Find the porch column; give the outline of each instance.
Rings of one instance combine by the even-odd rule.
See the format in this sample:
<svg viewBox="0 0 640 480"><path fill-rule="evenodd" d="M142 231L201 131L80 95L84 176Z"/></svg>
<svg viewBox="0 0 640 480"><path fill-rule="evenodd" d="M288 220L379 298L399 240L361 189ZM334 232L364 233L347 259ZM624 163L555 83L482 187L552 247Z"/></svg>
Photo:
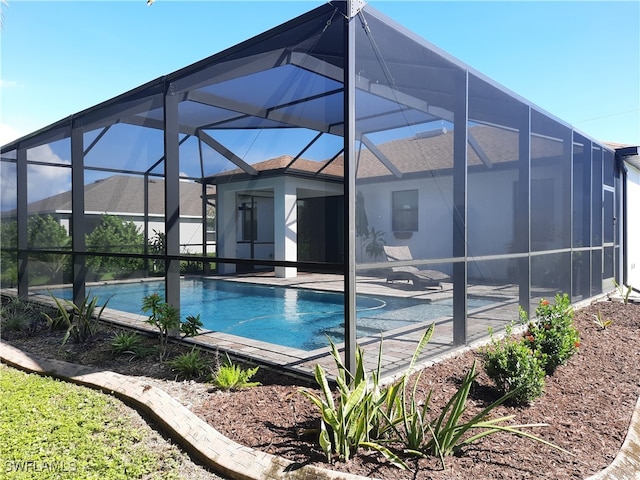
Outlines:
<svg viewBox="0 0 640 480"><path fill-rule="evenodd" d="M282 182L279 182L274 191L274 254L276 260L293 261L297 261L297 191L296 186L285 178ZM297 276L297 267L292 267L275 266L275 276L281 278L292 278Z"/></svg>
<svg viewBox="0 0 640 480"><path fill-rule="evenodd" d="M237 236L236 219L237 215L236 196L236 191L222 188L218 185L217 190L216 221L217 240L216 247L216 257L227 258L237 258ZM236 272L236 265L233 263L225 263L217 262L217 270L219 274L232 274Z"/></svg>

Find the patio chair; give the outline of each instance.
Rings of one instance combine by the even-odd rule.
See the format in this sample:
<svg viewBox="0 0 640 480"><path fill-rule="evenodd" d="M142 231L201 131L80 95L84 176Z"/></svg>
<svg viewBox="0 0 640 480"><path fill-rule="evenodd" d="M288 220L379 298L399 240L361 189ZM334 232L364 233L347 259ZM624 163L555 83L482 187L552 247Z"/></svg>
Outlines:
<svg viewBox="0 0 640 480"><path fill-rule="evenodd" d="M387 283L397 281L411 281L414 286L422 288L442 288L442 281L451 282L450 276L437 270L432 270L428 269L422 270L410 265L403 266L395 266L388 269L387 279ZM384 245L384 251L388 261L392 262L401 261L409 261L414 260L408 246L392 246Z"/></svg>

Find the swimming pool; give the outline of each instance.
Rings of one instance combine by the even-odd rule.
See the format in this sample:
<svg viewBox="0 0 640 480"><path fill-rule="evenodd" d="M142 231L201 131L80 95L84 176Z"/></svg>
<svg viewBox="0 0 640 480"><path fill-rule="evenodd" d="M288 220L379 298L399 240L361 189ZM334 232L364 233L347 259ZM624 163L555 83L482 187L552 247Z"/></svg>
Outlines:
<svg viewBox="0 0 640 480"><path fill-rule="evenodd" d="M343 293L270 286L211 279L181 279L181 317L199 314L206 330L212 330L308 351L327 346L327 335L336 343L344 341ZM404 298L357 295L357 336L362 337L441 317L452 316L452 301L428 302ZM164 281L159 281L90 286L90 294L104 301L109 297L108 308L146 316L141 309L142 297L155 293L164 294ZM50 293L61 298L72 298L71 289L53 289ZM487 305L492 300L469 300L469 308Z"/></svg>

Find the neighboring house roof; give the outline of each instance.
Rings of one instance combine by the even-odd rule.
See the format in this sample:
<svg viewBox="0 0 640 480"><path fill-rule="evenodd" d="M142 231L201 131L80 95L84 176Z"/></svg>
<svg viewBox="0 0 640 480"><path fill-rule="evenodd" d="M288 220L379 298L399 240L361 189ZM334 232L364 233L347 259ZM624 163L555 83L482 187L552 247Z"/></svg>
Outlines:
<svg viewBox="0 0 640 480"><path fill-rule="evenodd" d="M141 215L144 209L144 177L115 175L85 186L85 212L96 213L111 213ZM191 182L180 182L180 216L202 217L201 192L202 184ZM71 191L67 191L29 204L29 210L30 214L40 213L71 212ZM164 215L164 179L150 178L147 183L148 187L148 212L152 215ZM207 186L209 196L215 192L215 187Z"/></svg>
<svg viewBox="0 0 640 480"><path fill-rule="evenodd" d="M454 137L453 131L441 131L418 133L413 137L390 141L376 146L401 174L426 174L439 170L449 170L453 168ZM515 161L519 158L519 132L505 129L480 125L476 125L468 129L468 165L472 167L485 165L487 168ZM531 153L532 161L560 156L563 152L563 142L546 137L533 135L531 141ZM376 177L391 175L390 171L369 149L363 149L358 164L358 178L372 179Z"/></svg>
<svg viewBox="0 0 640 480"><path fill-rule="evenodd" d="M453 148L454 136L452 131L438 130L430 132L421 132L412 137L389 141L376 146L379 151L400 174L426 174L438 170L449 170L453 168ZM471 167L483 165L490 169L495 165L504 164L519 159L519 133L516 131L480 125L469 128L468 162ZM342 179L343 175L343 165L344 159L342 155L331 161L312 161L301 158L292 163L293 157L286 155L253 164L252 165L259 175L267 172L271 175L290 174L320 174ZM373 179L393 174L372 151L364 147L357 160L358 169L357 175L359 179ZM552 138L533 135L531 142L531 154L534 162L538 159L557 157L563 154L563 143ZM209 178L211 182L230 181L232 176L239 180L245 180L249 175L240 168L220 173Z"/></svg>
<svg viewBox="0 0 640 480"><path fill-rule="evenodd" d="M307 176L310 174L320 174L327 177L343 178L343 173L342 162L335 161L331 162L327 161L315 161L302 158L299 158L293 162L294 157L289 155L285 155L255 163L250 165L260 174L268 172L273 175L276 174L286 174L290 175L301 174ZM208 181L214 183L218 183L222 181L227 181L232 177L244 180L250 175L240 168L235 169L226 171L208 177Z"/></svg>

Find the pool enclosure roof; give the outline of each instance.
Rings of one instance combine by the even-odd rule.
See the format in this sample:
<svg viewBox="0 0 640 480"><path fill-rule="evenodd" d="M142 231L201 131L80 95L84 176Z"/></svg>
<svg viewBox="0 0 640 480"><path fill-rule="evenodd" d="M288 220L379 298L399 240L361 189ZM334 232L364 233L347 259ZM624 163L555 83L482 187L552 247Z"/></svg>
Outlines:
<svg viewBox="0 0 640 480"><path fill-rule="evenodd" d="M217 184L217 210L233 219L239 210L232 200L224 204L222 183L248 179L242 195L260 190L255 180L286 174L315 178L301 187L315 195L344 196L344 211L331 213L343 234L340 263L315 262L344 274L345 314L345 354L350 371L355 363L356 220L356 186L431 176L440 183L432 189L447 221L446 252L420 261L451 264L454 302L452 344L466 343L467 287L467 228L467 174L475 169L511 170L525 188L507 191L518 224L512 233L514 254L524 259L531 246L529 189L531 164L561 158L549 172L562 175L563 189L556 202L561 246L570 254L570 150L586 152L585 163L591 164L592 143L570 126L483 76L359 0L328 2L292 20L226 50L69 117L2 147L2 160L17 163L19 244L26 251L27 163L71 167L72 214L75 272L84 272L85 175L143 175L164 179L166 287L167 302L179 306L180 214L180 180ZM296 210L284 180L271 188L277 201L272 220L280 225L275 234L273 259L241 258L223 233L235 242L236 227L217 218L216 263L232 265L245 263L295 269L305 262L299 261L286 214ZM65 156L45 164L27 150L64 140ZM520 299L523 306L530 302L529 264L520 276ZM280 134L280 150L258 148L256 134L265 143ZM84 277L74 273L74 298L83 298ZM210 197L203 185L201 196L203 204ZM359 269L374 268L375 264L358 263ZM27 291L25 275L18 288ZM451 180L437 178L445 170ZM594 144L593 149L602 157L602 149ZM499 177L492 186L506 184Z"/></svg>
<svg viewBox="0 0 640 480"><path fill-rule="evenodd" d="M354 17L358 29L366 33L356 35L353 48L356 53L355 102L358 106L356 137L368 147L367 135L413 125L427 125L431 122L453 121L456 99L451 88L457 73L468 70L492 87L486 94L486 110L493 112L490 120L495 122L495 111L510 111L500 108L500 103L518 97L394 22L362 2L333 1L320 6L288 22L210 57L62 120L4 146L3 154L18 147L28 148L69 137L71 126L86 131L122 123L164 130L164 94L178 97L179 131L183 136L195 136L250 175L257 175L258 171L242 158L209 135L208 131L234 130L305 129L318 133L292 159L290 167L323 135L344 136L345 115L352 106L345 105L344 70L349 45L345 38L345 19ZM334 154L318 165L317 174L343 152L337 146ZM482 122L484 108L468 113L475 121ZM393 174L400 175L381 153L378 158ZM495 86L505 94L496 95Z"/></svg>

